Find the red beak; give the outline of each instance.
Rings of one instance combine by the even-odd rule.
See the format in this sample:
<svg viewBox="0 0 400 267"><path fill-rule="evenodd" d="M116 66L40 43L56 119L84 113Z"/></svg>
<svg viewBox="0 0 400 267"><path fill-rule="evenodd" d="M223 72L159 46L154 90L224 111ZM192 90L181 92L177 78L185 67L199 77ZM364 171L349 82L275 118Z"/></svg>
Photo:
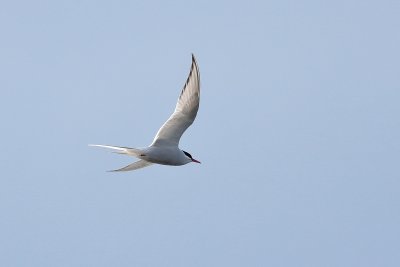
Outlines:
<svg viewBox="0 0 400 267"><path fill-rule="evenodd" d="M197 160L192 158L192 162L201 163L201 162Z"/></svg>

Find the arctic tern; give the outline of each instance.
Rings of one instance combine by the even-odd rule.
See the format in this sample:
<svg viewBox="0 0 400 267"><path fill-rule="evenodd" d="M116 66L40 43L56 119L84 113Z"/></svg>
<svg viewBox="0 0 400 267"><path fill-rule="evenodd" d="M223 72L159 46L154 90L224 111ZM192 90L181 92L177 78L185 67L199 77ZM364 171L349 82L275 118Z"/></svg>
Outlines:
<svg viewBox="0 0 400 267"><path fill-rule="evenodd" d="M152 143L147 148L135 148L104 145L88 145L99 147L108 148L113 150L117 153L132 156L138 158L139 160L127 166L112 171L130 171L135 170L149 166L153 164L157 164L177 166L184 165L191 162L199 163L201 162L195 159L187 152L179 148L179 140L188 127L194 122L199 108L200 92L200 75L198 66L194 56L192 53L192 63L188 77L179 97L174 111L167 121L161 127L158 131Z"/></svg>

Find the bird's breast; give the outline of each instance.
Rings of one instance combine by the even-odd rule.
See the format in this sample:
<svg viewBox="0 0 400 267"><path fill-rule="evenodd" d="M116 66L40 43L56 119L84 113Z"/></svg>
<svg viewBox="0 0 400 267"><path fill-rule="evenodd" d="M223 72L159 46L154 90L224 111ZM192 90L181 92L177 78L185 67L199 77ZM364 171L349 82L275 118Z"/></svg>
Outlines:
<svg viewBox="0 0 400 267"><path fill-rule="evenodd" d="M165 165L170 165L177 166L186 164L188 162L185 162L185 158L182 158L182 153L178 148L172 147L151 147L146 151L145 151L143 159L153 163Z"/></svg>

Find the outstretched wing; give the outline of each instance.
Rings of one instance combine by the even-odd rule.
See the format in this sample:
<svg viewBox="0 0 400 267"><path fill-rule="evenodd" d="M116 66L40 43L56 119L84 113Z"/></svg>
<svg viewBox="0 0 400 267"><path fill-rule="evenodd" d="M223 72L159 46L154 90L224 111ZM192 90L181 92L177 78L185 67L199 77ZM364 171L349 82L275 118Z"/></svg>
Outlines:
<svg viewBox="0 0 400 267"><path fill-rule="evenodd" d="M157 133L151 145L154 146L178 146L180 138L189 126L194 122L199 108L200 94L200 76L198 66L194 56L192 53L192 63L189 75L178 99L174 112L166 122L162 126Z"/></svg>
<svg viewBox="0 0 400 267"><path fill-rule="evenodd" d="M153 164L153 163L144 160L140 160L131 164L119 169L113 170L111 172L128 171L136 170L142 168L146 167Z"/></svg>

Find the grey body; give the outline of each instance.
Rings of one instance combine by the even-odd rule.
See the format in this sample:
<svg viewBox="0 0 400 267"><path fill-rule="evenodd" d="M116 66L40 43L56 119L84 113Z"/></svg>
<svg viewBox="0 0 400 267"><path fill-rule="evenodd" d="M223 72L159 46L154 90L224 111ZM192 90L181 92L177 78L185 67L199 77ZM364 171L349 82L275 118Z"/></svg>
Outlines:
<svg viewBox="0 0 400 267"><path fill-rule="evenodd" d="M151 146L147 148L141 149L142 153L137 157L143 160L153 163L165 165L180 166L192 162L192 160L186 156L182 150L175 146L163 147Z"/></svg>

